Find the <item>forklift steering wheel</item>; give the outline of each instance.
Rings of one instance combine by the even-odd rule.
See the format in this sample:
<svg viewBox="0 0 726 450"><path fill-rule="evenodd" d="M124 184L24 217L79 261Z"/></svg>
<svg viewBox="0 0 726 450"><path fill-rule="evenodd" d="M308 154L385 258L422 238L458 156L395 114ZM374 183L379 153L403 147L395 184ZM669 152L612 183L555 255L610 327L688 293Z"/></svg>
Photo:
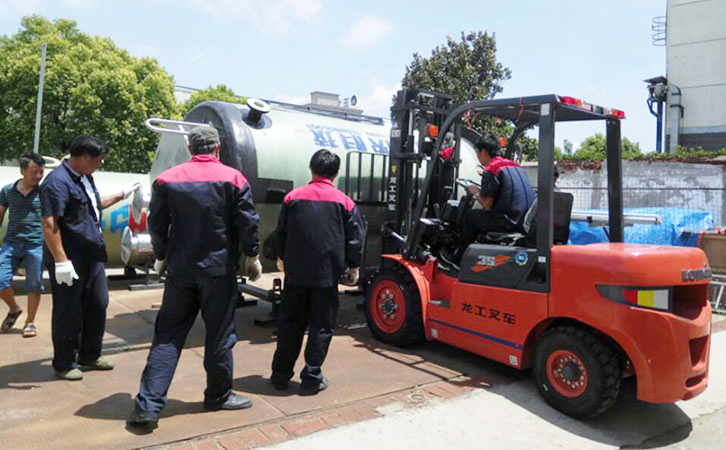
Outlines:
<svg viewBox="0 0 726 450"><path fill-rule="evenodd" d="M474 185L481 188L480 184L473 181L469 179L460 178L455 181L457 185L461 186L465 191L465 195L471 196L469 195L471 195L468 190L468 186Z"/></svg>

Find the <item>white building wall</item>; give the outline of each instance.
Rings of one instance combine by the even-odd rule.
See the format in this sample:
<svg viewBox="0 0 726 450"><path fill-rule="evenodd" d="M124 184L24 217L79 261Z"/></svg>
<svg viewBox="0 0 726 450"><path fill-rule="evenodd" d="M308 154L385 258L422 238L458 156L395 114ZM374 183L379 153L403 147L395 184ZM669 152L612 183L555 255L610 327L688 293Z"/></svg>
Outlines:
<svg viewBox="0 0 726 450"><path fill-rule="evenodd" d="M683 112L679 144L692 147L701 146L707 149L726 148L726 0L668 0L667 19L667 78L673 94L673 85L680 87ZM673 96L669 94L669 104L673 103ZM669 116L667 124L672 120Z"/></svg>

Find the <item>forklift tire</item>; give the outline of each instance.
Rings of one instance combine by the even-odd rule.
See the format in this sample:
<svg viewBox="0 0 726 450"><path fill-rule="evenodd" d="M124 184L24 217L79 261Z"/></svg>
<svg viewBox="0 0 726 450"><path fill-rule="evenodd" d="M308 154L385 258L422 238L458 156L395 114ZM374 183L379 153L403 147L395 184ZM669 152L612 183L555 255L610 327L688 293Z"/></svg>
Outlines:
<svg viewBox="0 0 726 450"><path fill-rule="evenodd" d="M578 418L593 417L603 413L615 403L619 392L622 376L622 364L614 351L595 335L583 329L572 326L562 326L550 329L542 335L535 349L534 364L534 378L539 391L548 404L567 415Z"/></svg>
<svg viewBox="0 0 726 450"><path fill-rule="evenodd" d="M400 266L395 269L383 270L375 276L369 286L365 304L365 313L368 326L375 338L386 343L401 347L409 346L424 339L421 302L417 286L409 273Z"/></svg>

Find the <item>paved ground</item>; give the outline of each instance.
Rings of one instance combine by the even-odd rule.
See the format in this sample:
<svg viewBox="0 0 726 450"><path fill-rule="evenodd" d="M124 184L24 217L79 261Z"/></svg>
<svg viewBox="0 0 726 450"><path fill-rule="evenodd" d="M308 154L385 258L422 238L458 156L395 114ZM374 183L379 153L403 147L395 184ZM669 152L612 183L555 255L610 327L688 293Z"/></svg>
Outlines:
<svg viewBox="0 0 726 450"><path fill-rule="evenodd" d="M50 297L44 295L39 316L39 337L23 340L17 329L0 337L0 394L0 440L2 448L179 448L232 449L279 444L281 448L319 448L328 444L341 448L509 448L513 447L566 448L651 448L667 446L674 448L708 448L711 443L723 441L726 395L726 333L715 333L711 359L711 383L706 393L691 401L672 405L648 405L633 400L633 385L629 385L613 411L591 422L575 422L543 404L526 374L441 344L429 343L404 351L382 345L371 338L354 298L342 297L339 329L325 367L332 384L316 397L298 397L293 389L283 394L270 388L267 379L274 343L273 329L252 326L253 317L265 317L270 307L266 304L236 310L240 339L235 349L235 388L253 397L254 407L246 411L205 413L202 409L203 373L203 326L199 320L191 333L169 393L170 402L161 419L159 428L149 435L138 436L124 429L124 419L130 410L151 340L155 311L151 305L160 301L161 291L128 291L122 285L111 292L104 353L117 364L113 372L88 372L82 382L55 381L50 364L52 349L49 333ZM726 328L726 320L714 325L714 331ZM265 284L271 283L271 275L265 275Z"/></svg>

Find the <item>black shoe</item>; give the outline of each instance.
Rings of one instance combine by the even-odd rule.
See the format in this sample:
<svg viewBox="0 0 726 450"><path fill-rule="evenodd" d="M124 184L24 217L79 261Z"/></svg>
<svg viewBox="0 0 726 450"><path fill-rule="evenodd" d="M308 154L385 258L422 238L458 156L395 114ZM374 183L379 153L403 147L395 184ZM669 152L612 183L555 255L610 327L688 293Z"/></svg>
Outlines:
<svg viewBox="0 0 726 450"><path fill-rule="evenodd" d="M286 380L277 380L273 378L270 378L270 381L273 387L277 390L287 390L288 386L288 381Z"/></svg>
<svg viewBox="0 0 726 450"><path fill-rule="evenodd" d="M129 427L141 430L150 431L158 427L158 415L154 413L146 412L141 412L134 409L131 413L126 420L126 423Z"/></svg>
<svg viewBox="0 0 726 450"><path fill-rule="evenodd" d="M217 405L204 405L204 409L208 411L227 410L235 410L244 409L248 408L252 406L252 400L248 398L232 392L229 396L226 401L221 404Z"/></svg>
<svg viewBox="0 0 726 450"><path fill-rule="evenodd" d="M319 384L307 383L303 382L299 388L298 395L307 396L316 395L320 391L325 390L328 386L328 379L325 377L323 377Z"/></svg>
<svg viewBox="0 0 726 450"><path fill-rule="evenodd" d="M457 258L457 255L453 254L446 250L442 250L439 255L439 259L448 266L458 271L460 269L459 266L460 258Z"/></svg>

